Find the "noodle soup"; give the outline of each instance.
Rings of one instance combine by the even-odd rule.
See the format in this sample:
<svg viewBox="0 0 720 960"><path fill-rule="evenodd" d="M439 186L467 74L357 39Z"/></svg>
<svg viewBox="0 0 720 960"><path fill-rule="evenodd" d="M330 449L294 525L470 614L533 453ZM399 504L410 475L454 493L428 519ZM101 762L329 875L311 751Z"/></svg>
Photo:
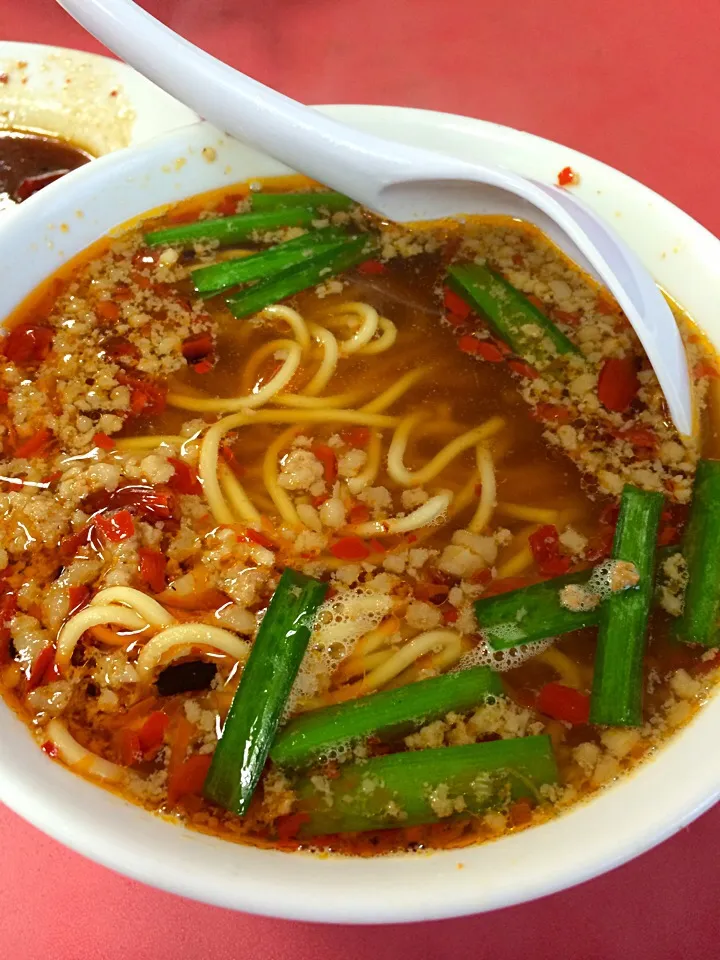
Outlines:
<svg viewBox="0 0 720 960"><path fill-rule="evenodd" d="M500 218L404 228L378 221L337 196L294 178L202 197L90 250L55 277L13 317L4 347L2 687L47 754L129 798L199 829L257 845L361 854L465 845L542 822L621 776L688 719L709 691L715 662L717 596L698 575L700 540L713 535L711 501L716 483L711 417L715 362L694 328L678 313L704 422L699 441L677 437L647 359L617 306L531 226Z"/></svg>

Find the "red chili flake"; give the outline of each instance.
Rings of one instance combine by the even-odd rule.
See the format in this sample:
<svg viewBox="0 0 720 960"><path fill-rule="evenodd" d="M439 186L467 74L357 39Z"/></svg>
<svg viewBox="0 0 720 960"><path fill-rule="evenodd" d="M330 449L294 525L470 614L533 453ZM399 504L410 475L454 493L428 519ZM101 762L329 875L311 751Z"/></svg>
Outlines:
<svg viewBox="0 0 720 960"><path fill-rule="evenodd" d="M640 385L637 377L635 357L630 356L619 358L609 358L605 360L600 372L598 382L598 398L605 408L614 412L624 412L631 404L635 398Z"/></svg>
<svg viewBox="0 0 720 960"><path fill-rule="evenodd" d="M314 444L311 448L312 452L323 465L324 471L324 477L327 483L331 484L335 482L338 472L337 458L335 453L332 448L325 444Z"/></svg>
<svg viewBox="0 0 720 960"><path fill-rule="evenodd" d="M223 198L215 208L215 212L219 213L222 216L230 216L236 214L239 203L245 199L245 194L232 194Z"/></svg>
<svg viewBox="0 0 720 960"><path fill-rule="evenodd" d="M162 745L169 722L169 716L163 711L153 711L138 732L138 739L140 748L143 753L147 753L158 748Z"/></svg>
<svg viewBox="0 0 720 960"><path fill-rule="evenodd" d="M95 518L94 523L106 539L111 542L121 542L126 540L133 536L135 528L132 516L128 510L121 510L110 516L102 515Z"/></svg>
<svg viewBox="0 0 720 960"><path fill-rule="evenodd" d="M173 457L169 457L168 462L174 469L174 473L168 482L171 489L180 494L193 495L202 495L203 489L196 472L186 463L181 459Z"/></svg>
<svg viewBox="0 0 720 960"><path fill-rule="evenodd" d="M277 550L277 544L260 531L258 531L252 528L247 528L244 535L245 539L263 547L269 550Z"/></svg>
<svg viewBox="0 0 720 960"><path fill-rule="evenodd" d="M457 621L459 614L457 609L451 606L448 607L442 611L443 620L447 623L453 623Z"/></svg>
<svg viewBox="0 0 720 960"><path fill-rule="evenodd" d="M359 264L357 268L358 272L368 275L377 275L384 274L387 268L384 264L377 260L373 260L371 259Z"/></svg>
<svg viewBox="0 0 720 960"><path fill-rule="evenodd" d="M616 314L616 309L613 303L612 303L603 297L598 297L595 304L595 309L600 313L604 315L613 316Z"/></svg>
<svg viewBox="0 0 720 960"><path fill-rule="evenodd" d="M118 320L120 316L120 310L117 304L112 300L106 299L108 300L101 300L96 303L94 309L96 314L100 319L114 322Z"/></svg>
<svg viewBox="0 0 720 960"><path fill-rule="evenodd" d="M200 374L206 374L210 372L213 368L214 364L209 360L202 360L197 362L192 365L192 369L195 373Z"/></svg>
<svg viewBox="0 0 720 960"><path fill-rule="evenodd" d="M472 312L470 305L458 294L453 290L448 287L443 287L443 293L444 305L447 311L462 321L466 321Z"/></svg>
<svg viewBox="0 0 720 960"><path fill-rule="evenodd" d="M93 439L93 443L98 447L104 450L112 450L115 446L115 441L105 433L99 432L94 434Z"/></svg>
<svg viewBox="0 0 720 960"><path fill-rule="evenodd" d="M581 320L581 316L577 313L573 313L554 308L553 311L554 318L560 322L564 323L571 326L578 326Z"/></svg>
<svg viewBox="0 0 720 960"><path fill-rule="evenodd" d="M5 357L12 362L19 365L38 364L45 360L50 351L54 334L52 329L41 324L23 323L13 328L5 339L2 347Z"/></svg>
<svg viewBox="0 0 720 960"><path fill-rule="evenodd" d="M173 517L175 509L174 499L170 491L164 492L151 485L138 484L120 487L111 492L101 491L91 494L82 501L84 511L93 514L103 511L126 508L134 512L143 519L152 521L159 520L167 520Z"/></svg>
<svg viewBox="0 0 720 960"><path fill-rule="evenodd" d="M349 536L340 539L330 546L330 553L339 560L358 561L365 560L370 554L370 550L367 544L357 536Z"/></svg>
<svg viewBox="0 0 720 960"><path fill-rule="evenodd" d="M367 522L370 518L370 513L369 508L364 504L360 503L353 506L348 513L348 519L350 524L358 524Z"/></svg>
<svg viewBox="0 0 720 960"><path fill-rule="evenodd" d="M24 441L20 446L15 449L14 454L16 458L21 459L44 455L46 446L52 441L53 437L52 433L48 428L43 428Z"/></svg>
<svg viewBox="0 0 720 960"><path fill-rule="evenodd" d="M562 405L545 403L539 403L531 412L532 418L544 422L552 422L560 424L568 423L573 417L572 411L569 408Z"/></svg>
<svg viewBox="0 0 720 960"><path fill-rule="evenodd" d="M383 543L383 542L376 538L372 538L367 542L370 548L372 553L382 553L386 552L387 548Z"/></svg>
<svg viewBox="0 0 720 960"><path fill-rule="evenodd" d="M558 186L563 187L579 184L580 180L578 174L572 170L571 166L567 166L560 170L557 176L557 182Z"/></svg>
<svg viewBox="0 0 720 960"><path fill-rule="evenodd" d="M502 352L495 343L489 340L484 340L478 339L472 336L467 335L459 338L458 345L462 351L478 357L488 362L495 363L503 362L504 356Z"/></svg>
<svg viewBox="0 0 720 960"><path fill-rule="evenodd" d="M117 379L129 387L131 391L130 408L133 415L140 415L153 416L161 414L166 408L166 388L152 382L120 375Z"/></svg>
<svg viewBox="0 0 720 960"><path fill-rule="evenodd" d="M648 429L632 427L624 430L619 431L614 435L619 439L624 440L634 447L649 449L654 449L658 443L658 437L652 429Z"/></svg>
<svg viewBox="0 0 720 960"><path fill-rule="evenodd" d="M59 672L55 669L55 657L56 653L55 646L51 644L43 649L37 656L30 670L27 682L27 690L31 691L40 686L53 681L59 678Z"/></svg>
<svg viewBox="0 0 720 960"><path fill-rule="evenodd" d="M44 753L53 759L57 758L58 754L58 748L51 740L47 740L42 744L41 748Z"/></svg>
<svg viewBox="0 0 720 960"><path fill-rule="evenodd" d="M149 587L153 593L161 593L166 587L166 574L167 559L161 551L143 547L138 550L139 568L139 576Z"/></svg>
<svg viewBox="0 0 720 960"><path fill-rule="evenodd" d="M705 377L716 379L720 377L720 372L715 365L705 360L701 360L693 367L693 376L697 379Z"/></svg>
<svg viewBox="0 0 720 960"><path fill-rule="evenodd" d="M202 333L186 339L182 344L182 353L184 358L190 362L194 362L202 359L208 356L213 350L213 343L212 336L208 333Z"/></svg>
<svg viewBox="0 0 720 960"><path fill-rule="evenodd" d="M411 533L406 536L406 542L408 543L412 543L416 542L418 538L416 534L412 533Z"/></svg>
<svg viewBox="0 0 720 960"><path fill-rule="evenodd" d="M119 360L123 358L131 358L135 360L139 359L140 353L137 347L125 338L117 336L114 336L104 341L103 348L108 357L114 360Z"/></svg>
<svg viewBox="0 0 720 960"><path fill-rule="evenodd" d="M8 74L4 72L0 74L0 84L4 85L8 84L9 80L10 79Z"/></svg>
<svg viewBox="0 0 720 960"><path fill-rule="evenodd" d="M539 375L535 369L526 362L521 360L512 359L508 361L508 366L516 375L532 380L537 379Z"/></svg>
<svg viewBox="0 0 720 960"><path fill-rule="evenodd" d="M528 538L532 553L539 570L543 576L553 577L567 573L571 565L570 558L560 552L559 536L557 528L553 525L545 525L532 533Z"/></svg>
<svg viewBox="0 0 720 960"><path fill-rule="evenodd" d="M226 444L222 444L220 448L220 454L225 462L237 477L243 476L245 469L242 464L238 461L236 456L230 447Z"/></svg>
<svg viewBox="0 0 720 960"><path fill-rule="evenodd" d="M532 820L533 810L532 806L528 800L523 799L512 803L508 809L508 817L513 827L521 826L527 824Z"/></svg>
<svg viewBox="0 0 720 960"><path fill-rule="evenodd" d="M69 603L68 616L71 616L80 609L85 606L90 596L90 591L88 587L83 585L73 586L68 588L69 598Z"/></svg>
<svg viewBox="0 0 720 960"><path fill-rule="evenodd" d="M9 398L9 392L4 389L0 389L0 406L3 406L7 405Z"/></svg>
<svg viewBox="0 0 720 960"><path fill-rule="evenodd" d="M138 733L130 729L122 729L118 735L120 759L122 765L130 767L142 761L143 757L143 753L140 744Z"/></svg>
<svg viewBox="0 0 720 960"><path fill-rule="evenodd" d="M5 592L0 599L0 664L8 663L10 656L10 643L11 635L9 625L15 615L17 608L17 602L16 595L5 585Z"/></svg>
<svg viewBox="0 0 720 960"><path fill-rule="evenodd" d="M546 684L540 691L536 701L536 707L539 712L558 720L573 724L585 724L589 721L590 702L589 697L572 688L559 683L554 682Z"/></svg>
<svg viewBox="0 0 720 960"><path fill-rule="evenodd" d="M308 813L300 813L288 814L280 817L276 820L275 825L277 833L277 839L282 842L286 843L296 838L297 834L304 824L310 821Z"/></svg>
<svg viewBox="0 0 720 960"><path fill-rule="evenodd" d="M68 168L63 168L52 171L24 178L20 183L15 192L15 199L20 202L24 201L45 187L56 181L70 172Z"/></svg>

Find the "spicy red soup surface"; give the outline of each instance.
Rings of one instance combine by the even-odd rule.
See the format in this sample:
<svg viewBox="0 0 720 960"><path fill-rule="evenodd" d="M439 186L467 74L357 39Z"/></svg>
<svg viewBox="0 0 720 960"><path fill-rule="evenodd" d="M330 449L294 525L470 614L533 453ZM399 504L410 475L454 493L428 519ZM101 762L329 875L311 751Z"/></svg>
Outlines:
<svg viewBox="0 0 720 960"><path fill-rule="evenodd" d="M683 531L702 529L707 492L692 496L696 470L711 494L717 484L714 427L715 357L678 310L704 424L695 440L677 436L647 358L617 305L531 226L501 217L405 227L387 224L305 180L288 178L199 197L115 239L100 242L50 280L11 318L0 378L2 441L0 536L0 687L49 757L145 806L195 828L254 845L357 854L466 845L542 822L622 776L694 713L714 681L715 627L697 608L687 580L697 564ZM31 171L16 163L9 192Z"/></svg>

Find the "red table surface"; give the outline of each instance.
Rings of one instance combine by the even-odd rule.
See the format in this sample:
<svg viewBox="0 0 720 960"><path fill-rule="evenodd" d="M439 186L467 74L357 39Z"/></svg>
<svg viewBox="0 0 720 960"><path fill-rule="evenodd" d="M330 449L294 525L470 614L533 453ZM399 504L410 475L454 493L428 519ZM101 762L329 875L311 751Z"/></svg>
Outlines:
<svg viewBox="0 0 720 960"><path fill-rule="evenodd" d="M663 193L715 232L720 232L719 124L717 118L720 53L717 0L573 0L520 0L506 4L491 0L317 0L314 4L285 0L147 0L146 6L180 32L232 64L305 102L353 102L394 104L445 110L500 122L558 140L604 160ZM707 814L688 829L635 862L574 890L490 915L405 927L349 928L273 921L199 905L150 889L98 867L41 835L7 810L0 807L0 960L229 960L240 956L256 960L319 960L467 958L522 958L526 960L699 960L718 957L717 848L720 844L720 808ZM102 49L49 0L2 0L2 38L71 46L98 52Z"/></svg>

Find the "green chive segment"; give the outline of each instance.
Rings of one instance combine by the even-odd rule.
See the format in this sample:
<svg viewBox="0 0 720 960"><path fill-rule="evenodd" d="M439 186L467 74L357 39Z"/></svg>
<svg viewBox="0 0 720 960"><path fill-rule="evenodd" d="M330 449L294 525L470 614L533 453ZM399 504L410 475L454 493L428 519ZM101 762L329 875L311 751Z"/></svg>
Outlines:
<svg viewBox="0 0 720 960"><path fill-rule="evenodd" d="M687 566L688 580L685 595L683 612L676 624L676 635L683 641L711 647L720 645L720 634L718 627L720 612L720 461L702 459L698 462L694 484L692 504L681 547Z"/></svg>
<svg viewBox="0 0 720 960"><path fill-rule="evenodd" d="M145 235L145 241L149 246L170 245L188 245L196 242L217 241L221 245L228 245L248 238L252 233L271 231L288 227L308 227L319 217L314 209L289 207L265 211L240 214L220 218L199 220L194 222L152 232Z"/></svg>
<svg viewBox="0 0 720 960"><path fill-rule="evenodd" d="M494 650L503 650L561 635L584 627L593 626L599 622L600 608L574 612L561 604L561 593L564 587L573 584L586 586L593 572L593 568L583 571L556 578L484 599L480 598L475 604L476 619L482 635Z"/></svg>
<svg viewBox="0 0 720 960"><path fill-rule="evenodd" d="M644 491L627 484L623 490L612 552L612 559L629 561L635 565L640 578L636 587L611 595L602 605L593 680L590 716L591 723L613 726L636 726L642 724L643 660L649 615L654 591L655 546L663 501L662 493Z"/></svg>
<svg viewBox="0 0 720 960"><path fill-rule="evenodd" d="M307 818L299 830L299 837L404 827L433 822L454 815L477 814L522 798L538 798L542 785L557 783L558 775L550 738L545 735L467 745L398 753L371 759L365 762L341 765L337 779L326 779L318 790L318 776L299 779L293 786L299 802L296 810Z"/></svg>
<svg viewBox="0 0 720 960"><path fill-rule="evenodd" d="M279 302L310 287L321 283L335 275L343 272L368 258L377 249L374 240L368 235L361 235L327 250L318 252L303 265L289 269L266 280L260 281L234 295L227 297L226 304L234 317L241 318L258 312L268 305Z"/></svg>
<svg viewBox="0 0 720 960"><path fill-rule="evenodd" d="M485 317L494 333L531 365L541 367L552 361L558 354L579 353L578 348L537 308L520 292L499 275L486 266L475 263L453 264L447 270L447 283L472 309Z"/></svg>
<svg viewBox="0 0 720 960"><path fill-rule="evenodd" d="M317 191L315 192L293 193L278 193L254 192L250 194L252 211L256 212L289 208L302 208L316 210L326 210L332 212L349 210L356 202L341 193L330 191Z"/></svg>
<svg viewBox="0 0 720 960"><path fill-rule="evenodd" d="M238 815L245 815L262 771L294 681L307 647L316 614L327 592L327 585L287 568L283 573L260 627L233 701L204 786L204 794L207 799Z"/></svg>
<svg viewBox="0 0 720 960"><path fill-rule="evenodd" d="M307 263L310 257L338 246L349 238L346 232L334 227L313 231L250 256L224 261L194 270L192 275L192 279L196 292L206 297L215 295L234 286L262 279L268 279L284 270L296 267Z"/></svg>
<svg viewBox="0 0 720 960"><path fill-rule="evenodd" d="M451 711L462 713L477 706L491 696L503 696L503 687L498 675L488 668L482 666L417 682L398 689L379 692L348 702L310 712L291 720L279 734L269 756L279 766L301 768L326 759L333 750L345 748L374 736L387 740L400 738L430 722L442 718Z"/></svg>

